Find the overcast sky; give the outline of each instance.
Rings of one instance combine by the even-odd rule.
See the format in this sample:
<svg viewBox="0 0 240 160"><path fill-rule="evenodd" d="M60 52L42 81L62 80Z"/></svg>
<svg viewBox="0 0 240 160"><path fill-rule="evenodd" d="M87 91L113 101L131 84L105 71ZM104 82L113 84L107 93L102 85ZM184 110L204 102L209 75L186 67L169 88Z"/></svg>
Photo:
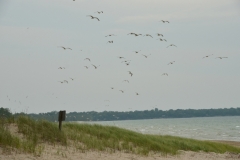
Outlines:
<svg viewBox="0 0 240 160"><path fill-rule="evenodd" d="M9 108L14 112L26 111L30 113L34 113L64 110L68 112L95 111L114 111L147 110L157 108L162 110L177 109L186 109L221 108L240 107L240 2L236 0L180 0L74 0L0 0L0 71L1 75L0 84L0 107ZM154 37L126 35L131 32L142 34L149 34ZM168 42L160 41L156 33L161 33ZM121 62L125 60L131 60L129 66ZM69 47L73 50L64 50L58 46ZM100 21L87 16L88 15L99 17ZM171 23L164 23L160 20L167 20ZM117 36L105 37L109 34L114 34ZM178 47L171 46L167 48L171 43ZM99 66L96 70L92 65ZM95 13L103 10L102 14ZM91 58L90 62L84 58ZM132 77L128 71L134 73ZM66 69L57 69L64 66ZM139 54L133 53L140 50ZM106 43L111 40L114 43ZM126 59L118 59L122 56ZM228 57L222 59L216 57ZM143 55L149 56L146 59ZM59 82L67 80L63 83Z"/></svg>

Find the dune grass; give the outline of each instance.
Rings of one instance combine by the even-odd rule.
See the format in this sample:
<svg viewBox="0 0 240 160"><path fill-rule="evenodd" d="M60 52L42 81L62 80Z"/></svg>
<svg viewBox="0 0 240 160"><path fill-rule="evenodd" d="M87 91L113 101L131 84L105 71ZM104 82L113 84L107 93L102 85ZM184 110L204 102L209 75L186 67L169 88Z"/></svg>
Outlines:
<svg viewBox="0 0 240 160"><path fill-rule="evenodd" d="M118 151L137 154L143 155L147 155L150 153L159 153L165 155L169 154L173 155L177 154L179 150L190 151L200 151L222 153L229 152L240 153L240 149L232 146L215 142L202 141L171 136L147 135L124 129L112 126L106 126L86 124L68 123L64 123L61 131L58 130L58 124L50 122L44 120L36 121L27 117L18 117L18 119L11 123L17 124L18 132L22 134L24 138L20 138L11 134L7 127L0 127L0 147L8 147L36 154L40 154L44 148L41 144L47 143L55 145L70 146L74 145L78 150L84 152L92 150L113 152Z"/></svg>

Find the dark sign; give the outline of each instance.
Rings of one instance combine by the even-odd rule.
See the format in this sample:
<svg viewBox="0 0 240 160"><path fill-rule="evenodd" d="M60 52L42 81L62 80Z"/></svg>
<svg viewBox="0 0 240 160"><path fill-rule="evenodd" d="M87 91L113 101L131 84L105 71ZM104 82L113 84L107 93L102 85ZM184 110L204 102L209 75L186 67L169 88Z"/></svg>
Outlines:
<svg viewBox="0 0 240 160"><path fill-rule="evenodd" d="M59 111L58 121L65 121L66 115L66 111L65 110L63 111Z"/></svg>

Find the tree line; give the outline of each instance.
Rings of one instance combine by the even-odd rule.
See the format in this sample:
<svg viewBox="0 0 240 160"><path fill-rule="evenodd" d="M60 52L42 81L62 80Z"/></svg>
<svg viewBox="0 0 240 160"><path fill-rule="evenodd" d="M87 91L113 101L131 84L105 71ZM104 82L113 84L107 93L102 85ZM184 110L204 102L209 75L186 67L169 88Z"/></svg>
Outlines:
<svg viewBox="0 0 240 160"><path fill-rule="evenodd" d="M151 119L168 118L181 118L202 117L227 116L240 116L240 108L230 108L208 109L180 109L174 110L172 109L164 111L157 108L150 110L137 111L139 110L131 111L121 111L123 112L115 111L109 111L97 112L93 111L85 112L70 112L66 114L66 121L106 121L127 120ZM15 116L26 115L32 118L37 120L44 119L51 121L58 121L58 111L54 111L45 113L34 114L18 113L13 114L6 108L0 108L0 116Z"/></svg>

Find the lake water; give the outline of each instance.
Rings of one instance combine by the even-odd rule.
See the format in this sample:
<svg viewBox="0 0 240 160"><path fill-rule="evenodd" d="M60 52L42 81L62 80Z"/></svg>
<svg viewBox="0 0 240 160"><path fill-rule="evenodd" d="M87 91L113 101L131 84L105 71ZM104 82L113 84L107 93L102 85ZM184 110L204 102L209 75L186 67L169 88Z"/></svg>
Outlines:
<svg viewBox="0 0 240 160"><path fill-rule="evenodd" d="M88 123L95 124L108 125L115 126L139 132L145 134L168 135L170 135L190 138L204 140L221 140L236 141L240 141L240 116L234 116L232 117L215 117L193 118L177 118L161 119L139 120L113 121L87 122Z"/></svg>

